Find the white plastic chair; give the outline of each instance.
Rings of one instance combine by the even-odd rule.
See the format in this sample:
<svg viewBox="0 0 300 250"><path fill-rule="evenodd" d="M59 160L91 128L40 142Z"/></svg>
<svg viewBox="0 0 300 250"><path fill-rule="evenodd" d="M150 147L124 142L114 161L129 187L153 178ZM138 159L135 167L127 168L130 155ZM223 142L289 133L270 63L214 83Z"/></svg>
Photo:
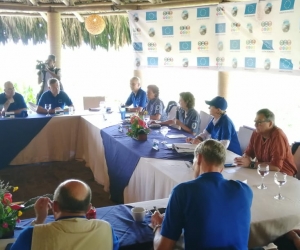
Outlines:
<svg viewBox="0 0 300 250"><path fill-rule="evenodd" d="M212 119L213 117L207 113L203 111L200 111L200 121L201 119L200 126L200 133L202 133Z"/></svg>
<svg viewBox="0 0 300 250"><path fill-rule="evenodd" d="M178 107L177 106L173 106L168 114L167 120L172 120L176 118L176 112Z"/></svg>
<svg viewBox="0 0 300 250"><path fill-rule="evenodd" d="M241 149L243 153L246 149L250 141L250 139L254 130L255 129L251 129L253 128L242 126L244 127L240 127L238 133L238 138L241 148Z"/></svg>
<svg viewBox="0 0 300 250"><path fill-rule="evenodd" d="M103 96L94 96L92 97L83 97L83 104L84 110L88 110L90 108L95 108L99 107L100 100L101 101L105 101L105 97Z"/></svg>

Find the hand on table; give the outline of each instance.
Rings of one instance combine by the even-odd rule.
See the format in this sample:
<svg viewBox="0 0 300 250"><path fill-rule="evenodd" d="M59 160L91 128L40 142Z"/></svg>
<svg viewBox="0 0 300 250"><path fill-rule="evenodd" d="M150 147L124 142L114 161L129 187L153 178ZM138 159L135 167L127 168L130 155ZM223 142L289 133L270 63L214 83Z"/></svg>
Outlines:
<svg viewBox="0 0 300 250"><path fill-rule="evenodd" d="M156 211L155 212L152 216L151 218L151 222L154 228L156 225L161 225L163 221L164 217L163 215Z"/></svg>
<svg viewBox="0 0 300 250"><path fill-rule="evenodd" d="M200 142L202 141L196 138L192 138L188 137L186 140L187 143L196 144L202 143Z"/></svg>
<svg viewBox="0 0 300 250"><path fill-rule="evenodd" d="M36 216L36 224L43 224L45 220L48 215L48 210L52 208L52 201L47 197L40 197L36 202L34 206L34 208Z"/></svg>
<svg viewBox="0 0 300 250"><path fill-rule="evenodd" d="M238 164L237 165L237 166L244 167L249 167L251 162L251 159L249 157L245 157L243 156L241 157L237 157L234 159L234 163Z"/></svg>

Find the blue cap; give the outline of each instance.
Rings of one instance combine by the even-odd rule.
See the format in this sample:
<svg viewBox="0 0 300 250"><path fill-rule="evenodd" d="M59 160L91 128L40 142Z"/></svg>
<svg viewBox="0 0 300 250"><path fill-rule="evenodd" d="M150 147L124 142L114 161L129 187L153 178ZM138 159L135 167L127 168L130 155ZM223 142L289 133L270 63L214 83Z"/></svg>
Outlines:
<svg viewBox="0 0 300 250"><path fill-rule="evenodd" d="M214 98L210 101L205 101L205 103L211 106L213 106L220 109L225 111L227 108L227 102L224 97L218 96Z"/></svg>

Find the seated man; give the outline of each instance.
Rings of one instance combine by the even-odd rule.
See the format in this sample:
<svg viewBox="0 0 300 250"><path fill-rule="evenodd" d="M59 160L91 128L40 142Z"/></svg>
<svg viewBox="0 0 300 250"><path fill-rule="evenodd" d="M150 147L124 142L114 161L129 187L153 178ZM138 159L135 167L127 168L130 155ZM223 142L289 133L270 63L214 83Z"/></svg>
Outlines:
<svg viewBox="0 0 300 250"><path fill-rule="evenodd" d="M133 77L130 81L130 85L132 92L128 98L125 104L126 107L133 105L133 108L128 108L126 109L130 112L140 112L146 107L147 99L146 93L145 91L141 89L140 83L140 79L137 77Z"/></svg>
<svg viewBox="0 0 300 250"><path fill-rule="evenodd" d="M4 83L4 93L0 93L0 106L3 106L0 110L0 115L4 115L6 111L7 112L13 112L16 114L20 114L23 110L27 111L27 107L24 99L22 95L18 93L16 93L13 85L12 82L8 81Z"/></svg>
<svg viewBox="0 0 300 250"><path fill-rule="evenodd" d="M46 114L48 113L46 109L45 108L45 104L51 104L51 108L49 112L50 113L55 113L56 108L57 109L64 109L65 105L70 106L68 107L73 107L73 103L69 97L65 92L60 90L59 80L52 78L48 80L48 82L49 90L43 93L39 101L37 110L36 112L40 114Z"/></svg>
<svg viewBox="0 0 300 250"><path fill-rule="evenodd" d="M91 191L89 186L83 182L78 180L67 180L59 185L55 191L54 196L54 202L50 201L49 198L43 197L38 199L34 206L36 214L36 218L32 223L33 227L31 226L25 229L20 235L12 246L10 250L46 250L61 249L84 250L117 250L119 246L118 240L115 235L113 230L108 222L102 220L94 219L90 220L86 219L86 214L91 207ZM49 209L51 207L56 221L44 224Z"/></svg>
<svg viewBox="0 0 300 250"><path fill-rule="evenodd" d="M164 217L156 211L151 220L154 227L155 225L154 249L161 250L172 250L183 231L186 250L205 249L229 249L247 250L250 228L251 210L250 212L253 196L251 188L243 182L224 179L221 173L223 169L226 156L226 149L221 143L215 140L209 139L196 146L194 168L196 179L191 181L179 184L173 190Z"/></svg>
<svg viewBox="0 0 300 250"><path fill-rule="evenodd" d="M248 146L243 156L234 159L238 166L254 168L257 168L259 163L268 163L270 171L282 171L288 175L293 176L297 173L297 168L294 162L293 156L286 136L282 130L275 125L275 118L274 113L267 109L261 109L256 113L255 123L256 131L254 131L252 135ZM252 161L251 158L254 159L256 156L256 161Z"/></svg>

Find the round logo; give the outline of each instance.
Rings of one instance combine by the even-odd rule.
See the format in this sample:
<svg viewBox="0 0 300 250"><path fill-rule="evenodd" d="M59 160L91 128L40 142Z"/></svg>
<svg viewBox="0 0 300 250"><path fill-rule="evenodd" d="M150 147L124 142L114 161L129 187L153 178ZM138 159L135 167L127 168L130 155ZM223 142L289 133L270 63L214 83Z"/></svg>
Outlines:
<svg viewBox="0 0 300 250"><path fill-rule="evenodd" d="M267 3L264 10L265 12L265 14L270 14L272 10L272 5L269 1L269 3Z"/></svg>
<svg viewBox="0 0 300 250"><path fill-rule="evenodd" d="M201 25L199 31L201 35L205 35L207 31L207 29L205 25Z"/></svg>
<svg viewBox="0 0 300 250"><path fill-rule="evenodd" d="M269 70L271 65L271 63L270 59L266 58L268 59L265 59L264 65L264 69L267 70Z"/></svg>
<svg viewBox="0 0 300 250"><path fill-rule="evenodd" d="M289 20L284 20L282 26L283 33L284 32L288 32L290 28L290 24Z"/></svg>
<svg viewBox="0 0 300 250"><path fill-rule="evenodd" d="M139 20L139 18L138 13L134 13L133 16L135 22L138 22Z"/></svg>
<svg viewBox="0 0 300 250"><path fill-rule="evenodd" d="M224 42L220 41L218 43L218 50L221 51L222 51L224 46L223 47L223 43Z"/></svg>
<svg viewBox="0 0 300 250"><path fill-rule="evenodd" d="M150 28L148 32L148 33L150 37L154 37L155 36L155 32L154 28Z"/></svg>
<svg viewBox="0 0 300 250"><path fill-rule="evenodd" d="M189 63L189 60L186 58L184 58L183 61L183 67L188 67Z"/></svg>
<svg viewBox="0 0 300 250"><path fill-rule="evenodd" d="M253 33L253 27L251 23L249 23L247 24L247 28L249 32L249 33Z"/></svg>
<svg viewBox="0 0 300 250"><path fill-rule="evenodd" d="M237 60L238 59L234 58L232 60L232 66L233 68L237 68Z"/></svg>
<svg viewBox="0 0 300 250"><path fill-rule="evenodd" d="M140 60L141 59L137 58L136 57L135 62L136 67L139 67L140 65Z"/></svg>
<svg viewBox="0 0 300 250"><path fill-rule="evenodd" d="M187 20L189 16L188 11L187 10L183 10L181 16L183 20Z"/></svg>
<svg viewBox="0 0 300 250"><path fill-rule="evenodd" d="M237 14L238 10L236 6L234 6L231 11L232 16L235 16L233 17L237 16Z"/></svg>
<svg viewBox="0 0 300 250"><path fill-rule="evenodd" d="M168 52L170 52L172 49L172 47L170 43L166 43L165 47L165 51Z"/></svg>

